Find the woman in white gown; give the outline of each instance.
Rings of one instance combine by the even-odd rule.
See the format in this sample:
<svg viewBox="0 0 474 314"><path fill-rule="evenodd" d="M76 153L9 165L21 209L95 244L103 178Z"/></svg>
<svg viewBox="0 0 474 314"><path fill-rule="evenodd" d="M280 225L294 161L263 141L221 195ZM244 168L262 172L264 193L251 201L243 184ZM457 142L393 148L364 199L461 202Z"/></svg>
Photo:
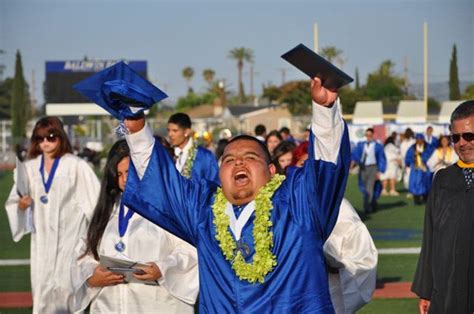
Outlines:
<svg viewBox="0 0 474 314"><path fill-rule="evenodd" d="M396 196L400 194L396 190L396 182L401 175L401 157L400 150L395 144L395 139L391 136L386 139L384 146L384 151L387 160L387 164L386 171L381 175L380 180L382 180L382 195L387 195ZM389 188L389 191L386 189Z"/></svg>
<svg viewBox="0 0 474 314"><path fill-rule="evenodd" d="M411 146L416 142L414 137L414 133L411 128L407 128L403 135L403 139L401 140L400 147L401 160L403 172L403 179L404 187L408 189L410 173L410 167L406 167L405 165L405 161L406 155Z"/></svg>
<svg viewBox="0 0 474 314"><path fill-rule="evenodd" d="M197 257L195 248L145 219L121 204L120 198L126 182L129 163L129 149L125 140L120 140L111 148L104 171L99 200L86 238L81 240L76 251L78 256L72 270L72 275L75 288L75 297L73 306L75 310L84 310L90 303L90 313L193 313L193 308L198 292L198 276ZM137 282L126 282L122 274L109 271L99 262L100 256L105 256L136 261L147 264L147 267L141 267L143 274L132 274L136 279L148 281L148 284ZM150 285L150 281L157 284Z"/></svg>
<svg viewBox="0 0 474 314"><path fill-rule="evenodd" d="M31 265L31 282L33 298L33 313L67 313L72 312L68 305L72 295L72 284L69 274L75 246L79 238L85 233L98 197L100 185L96 175L85 161L71 154L71 146L60 120L56 117L44 117L37 122L32 133L31 144L28 155L29 159L25 162L23 171L26 175L19 176L18 168L15 177L15 182L5 205L13 238L17 242L26 234L31 233L30 257ZM21 182L16 182L17 176Z"/></svg>
<svg viewBox="0 0 474 314"><path fill-rule="evenodd" d="M428 167L432 173L435 173L441 169L445 168L457 162L459 158L451 145L450 140L448 136L441 136L439 143L439 147L436 149L427 162Z"/></svg>

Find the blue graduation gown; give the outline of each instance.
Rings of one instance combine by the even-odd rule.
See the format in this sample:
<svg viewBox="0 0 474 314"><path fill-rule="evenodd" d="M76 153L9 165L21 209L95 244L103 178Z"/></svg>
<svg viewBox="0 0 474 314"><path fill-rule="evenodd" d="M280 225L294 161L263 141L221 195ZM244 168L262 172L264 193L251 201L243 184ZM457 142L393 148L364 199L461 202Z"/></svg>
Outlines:
<svg viewBox="0 0 474 314"><path fill-rule="evenodd" d="M434 149L438 148L439 142L438 138L437 138L433 136L432 135L432 139L431 143L426 142L428 143L427 144L433 148ZM426 140L426 137L425 138Z"/></svg>
<svg viewBox="0 0 474 314"><path fill-rule="evenodd" d="M410 193L414 195L423 195L428 194L431 187L432 181L432 174L426 164L429 159L434 151L434 148L430 145L426 143L425 148L421 156L421 160L425 167L425 170L415 167L416 162L415 157L416 144L413 144L407 152L405 159L406 166L411 167L409 180L409 184L408 188Z"/></svg>
<svg viewBox="0 0 474 314"><path fill-rule="evenodd" d="M384 147L379 143L375 142L375 154L377 167L379 172L384 173L386 169L386 157L384 151ZM362 161L362 157L365 144L366 146L367 141L360 141L352 151L351 156L352 160L360 165ZM378 199L380 197L382 190L382 185L380 180L376 180L374 187L374 191L373 195L374 199ZM368 197L364 184L362 181L360 170L359 172L358 181L359 190L363 193L365 197Z"/></svg>
<svg viewBox="0 0 474 314"><path fill-rule="evenodd" d="M218 164L216 159L214 155L208 150L198 145L196 155L191 172L191 180L195 180L198 181L202 179L207 179L205 180L213 181L219 184L220 183L219 179L219 175Z"/></svg>
<svg viewBox="0 0 474 314"><path fill-rule="evenodd" d="M350 147L346 125L345 127L336 164L314 159L312 142L309 149L309 157L304 167L293 171L286 179L275 193L272 200L273 206L271 216L274 244L272 251L277 260L277 266L266 276L263 284L241 280L235 275L230 263L223 255L215 236L214 216L211 208L217 187L216 183L205 180L198 182L186 179L180 175L171 159L160 143L156 142L143 178L140 180L133 163L130 167L125 191L123 197L125 204L143 216L165 229L197 247L199 262L200 290L200 313L334 313L328 289L328 282L323 248L323 244L330 234L336 222L339 208L345 189L350 161ZM253 229L254 213L243 228L241 238L250 248L250 254L246 262L251 262L254 254Z"/></svg>

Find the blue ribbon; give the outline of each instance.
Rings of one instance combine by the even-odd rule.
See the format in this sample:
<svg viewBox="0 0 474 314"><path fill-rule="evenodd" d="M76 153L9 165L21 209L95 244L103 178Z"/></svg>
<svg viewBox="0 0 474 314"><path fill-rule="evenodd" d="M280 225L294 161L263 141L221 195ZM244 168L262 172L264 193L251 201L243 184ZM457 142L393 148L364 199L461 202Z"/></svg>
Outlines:
<svg viewBox="0 0 474 314"><path fill-rule="evenodd" d="M42 178L42 180L46 194L48 194L54 179L55 173L59 164L60 158L61 157L55 158L55 159L52 166L51 171L48 177L48 181L45 181L44 170L44 155L42 155L41 158L40 166L39 170Z"/></svg>
<svg viewBox="0 0 474 314"><path fill-rule="evenodd" d="M119 233L120 237L123 237L126 232L130 218L133 216L134 212L132 209L128 209L128 211L125 216L124 213L124 205L122 201L120 202L119 213L119 219L118 223Z"/></svg>

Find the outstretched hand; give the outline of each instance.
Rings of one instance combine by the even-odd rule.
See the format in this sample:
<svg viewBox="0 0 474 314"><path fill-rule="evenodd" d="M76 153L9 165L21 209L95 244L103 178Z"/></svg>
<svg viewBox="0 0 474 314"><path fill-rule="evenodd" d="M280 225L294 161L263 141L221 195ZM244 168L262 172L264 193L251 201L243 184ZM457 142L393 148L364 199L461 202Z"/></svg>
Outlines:
<svg viewBox="0 0 474 314"><path fill-rule="evenodd" d="M311 93L313 101L317 103L326 107L331 107L337 98L338 96L337 92L334 92L329 90L322 86L322 82L319 78L315 77L311 82Z"/></svg>

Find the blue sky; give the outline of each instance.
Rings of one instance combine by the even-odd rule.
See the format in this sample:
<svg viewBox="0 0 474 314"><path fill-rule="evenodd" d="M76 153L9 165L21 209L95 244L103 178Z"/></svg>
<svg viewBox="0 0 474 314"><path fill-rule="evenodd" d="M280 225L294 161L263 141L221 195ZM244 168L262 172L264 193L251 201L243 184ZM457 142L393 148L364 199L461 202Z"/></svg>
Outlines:
<svg viewBox="0 0 474 314"><path fill-rule="evenodd" d="M25 76L29 82L34 69L36 80L36 96L42 101L45 61L79 59L85 56L96 59L112 59L147 60L149 77L175 99L186 92L186 84L180 73L187 65L195 68L194 90L203 91L206 85L201 74L203 69L212 67L216 72L216 77L225 79L230 89L236 90L237 72L235 62L227 57L230 49L242 46L253 49L255 57L255 88L258 92L265 83L281 84L281 69L287 69L286 80L305 79L304 75L281 59L280 55L300 42L313 47L313 23L318 23L320 47L335 46L343 51L345 62L343 69L353 76L355 68L359 68L360 78L363 83L368 73L375 70L383 60L390 59L396 63L396 73L403 74L403 59L407 57L410 83L422 82L423 62L423 20L429 24L429 65L431 82L448 81L449 63L453 44L457 44L459 73L461 81L474 81L474 0L402 0L354 1L347 0L317 1L267 1L263 0L245 1L96 1L62 0L58 1L26 0L0 0L0 48L7 52L0 58L0 62L6 65L6 76L13 76L16 49L22 53ZM246 66L245 87L249 92L249 74Z"/></svg>

